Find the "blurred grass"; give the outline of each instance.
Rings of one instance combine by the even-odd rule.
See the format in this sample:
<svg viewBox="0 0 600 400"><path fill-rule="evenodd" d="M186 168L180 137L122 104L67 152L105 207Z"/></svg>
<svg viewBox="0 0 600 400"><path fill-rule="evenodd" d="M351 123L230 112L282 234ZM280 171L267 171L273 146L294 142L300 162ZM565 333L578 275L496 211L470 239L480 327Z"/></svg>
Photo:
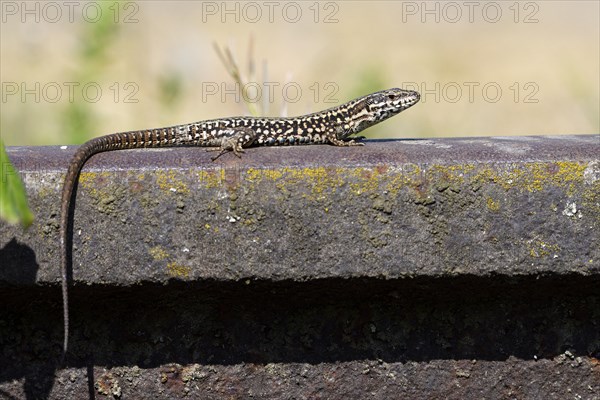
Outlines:
<svg viewBox="0 0 600 400"><path fill-rule="evenodd" d="M158 77L159 101L162 107L166 110L172 110L179 104L182 98L184 82L182 76L178 73L173 71L168 73L163 74Z"/></svg>
<svg viewBox="0 0 600 400"><path fill-rule="evenodd" d="M250 35L247 52L248 53L247 70L245 77L242 74L238 66L238 64L230 48L226 46L221 50L220 46L215 42L213 45L215 52L226 71L233 81L250 115L255 117L264 116L264 110L259 107L257 103L252 101L249 93L247 84L250 82L256 82L256 74L254 54L254 43L253 36Z"/></svg>
<svg viewBox="0 0 600 400"><path fill-rule="evenodd" d="M483 136L488 135L596 133L600 130L599 94L599 39L589 32L598 32L598 2L541 2L537 24L515 24L510 15L499 23L423 23L417 18L398 24L401 3L356 1L339 3L338 24L314 24L310 13L301 23L222 23L218 16L202 24L201 2L182 2L175 8L164 2L138 2L137 23L124 24L125 8L116 23L112 6L125 3L98 2L103 14L97 22L25 23L14 17L2 26L2 48L1 67L2 82L26 83L28 89L38 82L78 82L75 101L69 102L65 93L59 102L36 101L28 94L25 100L18 94L2 102L1 134L8 145L81 143L94 136L112 132L160 126L235 115L245 108L250 115L281 116L303 114L335 105L327 100L332 83L337 90L333 97L340 103L380 89L417 84L420 90L431 90L438 84L458 83L467 93L465 82L480 82L474 101L451 102L423 92L421 102L401 117L377 126L369 132L369 137ZM203 98L202 84L211 82L233 88L232 79L240 83L268 81L278 83L274 102L249 102L248 93L242 93L240 105L229 95ZM482 100L481 89L486 82L498 82L505 94L498 104ZM103 89L102 100L95 102L81 100L81 87L87 82L97 82ZM287 102L280 89L289 81L297 82L305 92L299 102ZM523 102L524 85L530 81L538 84L537 104ZM137 102L123 101L129 82L135 83ZM518 81L522 98L515 102L510 87ZM370 20L374 27L355 27L358 19ZM221 44L221 61L214 50L214 42ZM118 87L120 98L114 99L113 87ZM317 97L311 89L316 83L320 91Z"/></svg>
<svg viewBox="0 0 600 400"><path fill-rule="evenodd" d="M109 8L112 2L97 2L102 14L97 22L82 25L78 43L79 48L75 55L76 59L74 63L77 67L72 75L75 82L96 82L102 79L103 72L111 61L107 53L117 40L120 29L118 24L114 24ZM66 143L82 143L88 139L89 132L93 131L93 127L99 122L95 113L93 103L86 101L74 101L67 104L60 117Z"/></svg>

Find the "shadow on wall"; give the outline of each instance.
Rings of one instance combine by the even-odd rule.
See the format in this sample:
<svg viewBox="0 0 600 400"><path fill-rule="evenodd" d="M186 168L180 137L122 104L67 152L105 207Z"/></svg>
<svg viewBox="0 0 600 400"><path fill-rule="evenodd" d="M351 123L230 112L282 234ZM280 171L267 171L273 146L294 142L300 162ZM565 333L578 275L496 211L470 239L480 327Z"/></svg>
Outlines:
<svg viewBox="0 0 600 400"><path fill-rule="evenodd" d="M506 279L502 277L485 278L380 280L376 279L344 280L327 280L311 282L193 283L174 282L166 286L149 284L128 288L112 288L95 286L75 287L72 291L72 337L67 366L91 369L93 365L151 368L171 363L214 365L285 363L331 363L356 360L382 360L386 362L424 362L441 359L494 360L503 361L511 357L528 360L554 357L566 351L600 357L600 297L595 290L600 282L594 277L559 277ZM0 337L5 338L0 370L0 384L23 379L29 398L45 398L52 388L62 337L61 299L58 288L25 287L3 290Z"/></svg>

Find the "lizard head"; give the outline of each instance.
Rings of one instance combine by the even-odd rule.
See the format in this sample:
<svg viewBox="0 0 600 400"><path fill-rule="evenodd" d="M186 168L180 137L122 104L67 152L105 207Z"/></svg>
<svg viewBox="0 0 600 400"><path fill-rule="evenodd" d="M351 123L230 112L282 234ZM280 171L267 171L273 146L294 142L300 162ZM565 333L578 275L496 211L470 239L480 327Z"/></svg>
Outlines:
<svg viewBox="0 0 600 400"><path fill-rule="evenodd" d="M373 125L383 121L395 115L417 103L420 99L420 94L415 91L393 88L384 91L376 92L360 98L354 101L355 102L351 107L351 130L345 135L346 137L359 132Z"/></svg>

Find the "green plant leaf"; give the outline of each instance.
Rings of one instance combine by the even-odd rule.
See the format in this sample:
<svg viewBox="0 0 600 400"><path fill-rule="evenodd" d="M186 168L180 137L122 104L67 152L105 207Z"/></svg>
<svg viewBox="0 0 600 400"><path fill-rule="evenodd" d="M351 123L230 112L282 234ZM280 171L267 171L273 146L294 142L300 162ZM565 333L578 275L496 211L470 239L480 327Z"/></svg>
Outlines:
<svg viewBox="0 0 600 400"><path fill-rule="evenodd" d="M26 192L20 177L12 165L5 151L4 144L0 140L0 218L11 224L15 224L19 223L25 228L29 227L33 221L34 216L28 206Z"/></svg>

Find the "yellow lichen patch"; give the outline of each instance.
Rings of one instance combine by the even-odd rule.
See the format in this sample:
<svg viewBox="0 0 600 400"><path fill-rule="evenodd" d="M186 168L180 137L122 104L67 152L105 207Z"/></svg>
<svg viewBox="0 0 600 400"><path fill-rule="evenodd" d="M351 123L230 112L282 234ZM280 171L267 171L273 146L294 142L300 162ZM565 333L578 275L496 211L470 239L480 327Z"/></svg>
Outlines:
<svg viewBox="0 0 600 400"><path fill-rule="evenodd" d="M167 264L167 268L169 275L173 276L174 277L184 278L188 278L191 272L191 268L183 265L178 264L174 262L172 262Z"/></svg>
<svg viewBox="0 0 600 400"><path fill-rule="evenodd" d="M526 242L527 248L531 257L536 258L541 258L549 256L557 256L561 249L558 245L554 244L547 243L541 240L535 239L537 240L530 240Z"/></svg>
<svg viewBox="0 0 600 400"><path fill-rule="evenodd" d="M153 259L158 261L166 259L169 256L167 252L160 246L156 246L149 249L149 252Z"/></svg>
<svg viewBox="0 0 600 400"><path fill-rule="evenodd" d="M575 192L582 181L586 165L575 162L533 162L522 164L483 164L431 165L424 169L416 164L409 164L379 168L360 167L354 168L328 168L322 167L258 169L252 168L246 170L244 179L248 182L257 183L267 180L275 182L277 188L284 191L294 191L298 185L308 186L311 191L299 195L310 200L323 200L328 194L333 193L340 187L347 185L351 194L362 195L385 190L394 196L402 189L408 187L418 187L425 195L430 191L429 184L434 188L461 186L467 184L486 184L493 183L507 190L516 189L533 192L542 190L549 185L566 188L567 194ZM225 172L221 171L204 171L200 173L201 181L210 187L216 187L222 184ZM500 203L488 198L487 205L490 210L497 211Z"/></svg>
<svg viewBox="0 0 600 400"><path fill-rule="evenodd" d="M198 171L198 175L199 181L204 187L209 188L215 188L220 187L225 180L225 169L220 169L218 170L202 170Z"/></svg>
<svg viewBox="0 0 600 400"><path fill-rule="evenodd" d="M496 169L489 166L486 166L478 170L476 174L472 178L473 182L484 184L490 182L500 185L503 189L508 190L514 188L524 189L530 191L541 189L541 183L539 181L534 181L532 175L530 174L526 165L517 164L517 165L512 164L509 166L503 166L504 169Z"/></svg>
<svg viewBox="0 0 600 400"><path fill-rule="evenodd" d="M501 175L502 180L500 182L503 187L507 189L514 187L526 190L530 192L542 190L542 181L539 177L535 179L526 166L519 166L519 168L515 168L505 173L504 176Z"/></svg>
<svg viewBox="0 0 600 400"><path fill-rule="evenodd" d="M583 172L586 167L582 168L579 174L579 178L577 178L577 163L558 162L550 164L542 163L531 163L525 165L526 172L523 176L522 182L528 191L538 191L542 189L544 185L552 183L557 186L563 186L583 178Z"/></svg>
<svg viewBox="0 0 600 400"><path fill-rule="evenodd" d="M486 201L487 208L492 211L498 211L500 207L500 202L498 201L496 201L490 197L488 197Z"/></svg>
<svg viewBox="0 0 600 400"><path fill-rule="evenodd" d="M583 207L588 210L586 213L593 217L596 221L600 222L600 202L597 200L600 199L600 179L590 185L587 185L582 194L583 203Z"/></svg>
<svg viewBox="0 0 600 400"><path fill-rule="evenodd" d="M248 217L246 218L241 219L241 224L245 226L251 226L256 224L257 222L256 218Z"/></svg>
<svg viewBox="0 0 600 400"><path fill-rule="evenodd" d="M551 184L558 187L567 187L567 194L572 195L578 183L583 182L583 175L586 165L575 162L557 162L552 164L537 163L527 164L532 176L532 187L536 189L540 188L544 185ZM532 190L528 187L530 191Z"/></svg>
<svg viewBox="0 0 600 400"><path fill-rule="evenodd" d="M177 193L188 194L190 191L188 187L185 183L180 180L180 172L172 170L157 170L156 173L156 178L159 188L165 191L170 192L176 191Z"/></svg>
<svg viewBox="0 0 600 400"><path fill-rule="evenodd" d="M579 183L583 181L586 168L586 164L580 164L576 162L558 162L555 164L559 166L558 173L554 174L553 180L556 182L561 182L569 185L567 192L569 196L573 195Z"/></svg>
<svg viewBox="0 0 600 400"><path fill-rule="evenodd" d="M484 184L490 182L494 183L498 183L500 180L498 171L486 166L477 170L474 174L470 179L472 183Z"/></svg>
<svg viewBox="0 0 600 400"><path fill-rule="evenodd" d="M419 165L415 164L407 164L396 170L395 169L395 173L390 176L390 179L386 186L386 189L390 194L395 195L403 188L415 186L419 182L423 181L423 171Z"/></svg>
<svg viewBox="0 0 600 400"><path fill-rule="evenodd" d="M355 168L347 171L346 174L353 179L349 179L349 184L350 192L357 196L377 190L380 186L382 174L378 169L360 168Z"/></svg>
<svg viewBox="0 0 600 400"><path fill-rule="evenodd" d="M471 164L459 164L457 165L432 165L426 174L430 179L438 181L441 183L446 183L449 185L463 184L465 180L465 176L471 173L475 168L475 166Z"/></svg>
<svg viewBox="0 0 600 400"><path fill-rule="evenodd" d="M219 227L217 226L213 226L207 223L203 226L205 230L209 232L218 233L219 231Z"/></svg>
<svg viewBox="0 0 600 400"><path fill-rule="evenodd" d="M472 180L478 182L493 182L508 190L514 188L531 192L539 191L550 185L558 187L567 187L567 194L572 194L583 180L583 174L587 165L576 162L559 162L551 163L535 162L537 163L514 164L504 169L494 169L490 167L485 167L477 171Z"/></svg>
<svg viewBox="0 0 600 400"><path fill-rule="evenodd" d="M247 180L255 182L263 179L267 179L275 181L279 179L283 176L283 171L279 169L259 169L251 168L246 171Z"/></svg>
<svg viewBox="0 0 600 400"><path fill-rule="evenodd" d="M274 181L278 189L283 190L287 190L298 184L303 184L311 186L311 194L303 196L310 199L317 200L322 199L326 192L334 191L345 183L341 174L346 172L346 169L333 169L321 167L313 168L312 166L300 169L288 168L274 169L249 169L247 172L247 180L256 183L265 180Z"/></svg>
<svg viewBox="0 0 600 400"><path fill-rule="evenodd" d="M107 185L99 185L99 181L106 181L111 182L113 178L110 173L105 171L106 172L81 172L78 181L80 186L84 189L89 192L92 197L96 198L100 198L108 194L114 192L108 188Z"/></svg>
<svg viewBox="0 0 600 400"><path fill-rule="evenodd" d="M392 171L400 173L390 173L390 168L340 168L308 167L300 169L286 168L271 170L251 169L247 170L247 180L255 183L265 180L275 181L277 186L281 190L288 190L299 184L311 186L311 192L302 196L305 198L315 200L323 199L327 193L333 193L342 186L347 185L353 195L360 195L380 190L383 178L387 180L386 190L396 193L399 187L415 182L417 177L421 175L421 169L414 164L405 171L401 169Z"/></svg>
<svg viewBox="0 0 600 400"><path fill-rule="evenodd" d="M318 168L305 168L300 171L295 170L295 173L301 172L301 177L308 180L312 187L312 193L314 196L321 197L326 192L330 191L334 192L336 188L341 187L344 183L344 179L341 178L339 169L329 169L320 167Z"/></svg>

